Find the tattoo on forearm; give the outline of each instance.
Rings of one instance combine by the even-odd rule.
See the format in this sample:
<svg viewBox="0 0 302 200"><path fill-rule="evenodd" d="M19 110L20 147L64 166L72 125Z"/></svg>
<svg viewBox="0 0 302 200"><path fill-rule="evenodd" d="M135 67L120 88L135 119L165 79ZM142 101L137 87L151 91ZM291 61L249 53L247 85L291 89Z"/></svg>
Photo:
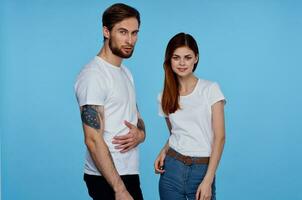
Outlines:
<svg viewBox="0 0 302 200"><path fill-rule="evenodd" d="M146 133L145 130L145 126L144 122L140 117L138 120L137 127L138 129L144 131L142 132Z"/></svg>
<svg viewBox="0 0 302 200"><path fill-rule="evenodd" d="M84 105L86 106L82 106L81 116L82 122L88 126L89 126L95 129L100 129L101 127L101 122L100 118L101 114L98 111L98 110L97 106L91 105Z"/></svg>

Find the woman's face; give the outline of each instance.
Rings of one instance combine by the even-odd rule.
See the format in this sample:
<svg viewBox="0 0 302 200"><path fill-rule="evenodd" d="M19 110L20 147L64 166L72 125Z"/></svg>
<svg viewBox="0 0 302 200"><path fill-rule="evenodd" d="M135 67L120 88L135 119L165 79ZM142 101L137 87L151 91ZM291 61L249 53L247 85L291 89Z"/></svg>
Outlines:
<svg viewBox="0 0 302 200"><path fill-rule="evenodd" d="M197 63L198 59L198 58L192 50L188 47L184 46L185 47L180 47L175 50L171 58L171 65L172 69L177 75L181 77L185 77L192 74L193 72L194 64Z"/></svg>

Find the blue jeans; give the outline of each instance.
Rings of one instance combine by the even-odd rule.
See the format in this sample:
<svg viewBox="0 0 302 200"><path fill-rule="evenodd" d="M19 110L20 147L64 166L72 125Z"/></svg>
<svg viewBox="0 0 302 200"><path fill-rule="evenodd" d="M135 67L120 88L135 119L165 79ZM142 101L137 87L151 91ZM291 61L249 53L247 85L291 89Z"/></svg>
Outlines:
<svg viewBox="0 0 302 200"><path fill-rule="evenodd" d="M195 200L195 196L199 185L202 181L207 171L208 165L206 164L198 164L186 165L182 162L177 160L174 158L167 155L165 159L164 164L165 172L160 176L159 185L159 192L161 200ZM212 185L212 200L216 200L215 192L216 188L215 187L215 178Z"/></svg>

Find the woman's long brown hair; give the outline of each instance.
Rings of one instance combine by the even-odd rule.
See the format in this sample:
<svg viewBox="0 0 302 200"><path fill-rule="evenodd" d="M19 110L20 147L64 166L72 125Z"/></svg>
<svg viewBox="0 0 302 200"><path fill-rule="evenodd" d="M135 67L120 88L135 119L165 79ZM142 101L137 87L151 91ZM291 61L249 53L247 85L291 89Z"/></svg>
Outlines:
<svg viewBox="0 0 302 200"><path fill-rule="evenodd" d="M180 108L179 103L179 82L177 76L173 71L171 65L171 59L175 50L180 47L187 47L191 49L195 54L195 57L199 55L198 47L196 42L194 38L189 34L183 33L179 33L172 37L171 39L168 43L165 54L165 58L163 66L164 68L165 74L164 87L161 102L162 109L165 114L168 115L175 112L176 111ZM199 61L197 61L194 66L193 71L194 72L197 66L198 62Z"/></svg>

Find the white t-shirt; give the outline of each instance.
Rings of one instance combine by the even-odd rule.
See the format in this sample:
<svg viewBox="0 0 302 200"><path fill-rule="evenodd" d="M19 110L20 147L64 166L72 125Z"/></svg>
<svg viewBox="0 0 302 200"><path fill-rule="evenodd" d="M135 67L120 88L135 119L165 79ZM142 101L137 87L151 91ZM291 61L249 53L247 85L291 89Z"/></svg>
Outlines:
<svg viewBox="0 0 302 200"><path fill-rule="evenodd" d="M201 79L199 79L193 91L188 95L184 96L180 96L180 100L179 102L180 108L174 113L170 114L166 116L163 112L161 104L162 94L161 92L158 96L159 110L159 116L168 117L171 123L172 127L171 134L169 138L169 146L184 155L198 157L209 157L211 154L211 146L213 138L212 122L212 113L211 106L215 103L221 100L226 100L220 89L218 84L213 82Z"/></svg>
<svg viewBox="0 0 302 200"><path fill-rule="evenodd" d="M108 147L113 159L116 169L120 175L133 174L139 174L139 152L137 147L126 153L121 153L113 147L116 146L112 142L113 137L117 135L123 135L129 133L129 128L124 123L124 119L135 125L137 124L138 118L138 114L136 106L136 97L134 84L132 76L129 70L125 66L117 67L96 56L91 62L84 67L78 76L75 85L75 90L77 99L79 106L88 105L100 105L104 106L104 119L105 117L104 133L103 137ZM93 175L101 175L95 166L88 150L86 152L86 160L84 172Z"/></svg>

